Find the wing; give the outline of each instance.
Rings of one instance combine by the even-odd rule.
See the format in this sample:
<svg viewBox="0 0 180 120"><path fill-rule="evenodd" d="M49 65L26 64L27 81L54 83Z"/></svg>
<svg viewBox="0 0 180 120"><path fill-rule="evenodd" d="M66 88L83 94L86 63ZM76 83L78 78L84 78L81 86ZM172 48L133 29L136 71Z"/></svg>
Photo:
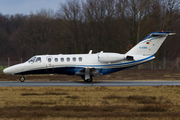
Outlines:
<svg viewBox="0 0 180 120"><path fill-rule="evenodd" d="M101 72L100 74L99 71L97 69L93 68L84 68L78 72L76 72L76 75L81 76L86 76L84 75L93 76L101 76Z"/></svg>

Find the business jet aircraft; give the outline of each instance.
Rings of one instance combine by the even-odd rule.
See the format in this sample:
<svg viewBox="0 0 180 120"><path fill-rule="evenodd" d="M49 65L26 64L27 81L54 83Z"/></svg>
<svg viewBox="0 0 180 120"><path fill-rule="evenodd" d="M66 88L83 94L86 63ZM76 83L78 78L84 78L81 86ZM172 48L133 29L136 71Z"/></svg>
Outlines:
<svg viewBox="0 0 180 120"><path fill-rule="evenodd" d="M6 74L13 75L22 75L22 77L20 77L20 81L22 82L26 81L24 76L32 74L61 74L72 75L81 76L84 80L86 82L92 82L92 78L93 76L97 76L109 74L115 72L128 68L139 65L152 60L155 59L155 54L168 35L173 35L176 33L170 33L169 31L163 32L164 31L160 32L155 32L151 33L145 38L125 54L113 53L109 53L101 51L101 52L94 54L92 54L92 50L90 50L89 54L73 54L61 55L63 54L55 55L37 55L29 59L27 62L15 65L7 68L2 71Z"/></svg>

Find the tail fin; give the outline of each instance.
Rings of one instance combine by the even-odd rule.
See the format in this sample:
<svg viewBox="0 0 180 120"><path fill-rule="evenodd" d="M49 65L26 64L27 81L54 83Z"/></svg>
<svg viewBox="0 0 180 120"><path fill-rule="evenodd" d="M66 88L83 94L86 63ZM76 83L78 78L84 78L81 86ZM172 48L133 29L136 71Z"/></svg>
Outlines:
<svg viewBox="0 0 180 120"><path fill-rule="evenodd" d="M173 35L176 33L171 33L168 31L164 32L154 32L150 34L135 46L125 54L128 55L140 55L147 56L154 55L160 47L168 35Z"/></svg>

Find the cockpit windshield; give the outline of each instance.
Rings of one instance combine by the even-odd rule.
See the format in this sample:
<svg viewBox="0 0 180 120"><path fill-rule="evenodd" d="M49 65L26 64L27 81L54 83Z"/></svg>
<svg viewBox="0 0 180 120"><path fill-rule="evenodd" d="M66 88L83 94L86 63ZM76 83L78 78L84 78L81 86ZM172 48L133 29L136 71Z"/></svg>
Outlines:
<svg viewBox="0 0 180 120"><path fill-rule="evenodd" d="M33 57L27 61L30 63L34 63L35 59L37 58L35 57Z"/></svg>

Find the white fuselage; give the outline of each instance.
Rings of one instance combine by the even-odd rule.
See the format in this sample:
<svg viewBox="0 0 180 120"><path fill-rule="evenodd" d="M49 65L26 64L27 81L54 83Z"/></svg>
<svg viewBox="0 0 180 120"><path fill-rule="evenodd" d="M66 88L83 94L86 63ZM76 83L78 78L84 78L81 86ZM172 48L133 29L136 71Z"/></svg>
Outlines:
<svg viewBox="0 0 180 120"><path fill-rule="evenodd" d="M112 58L114 57L110 54L115 54L116 57L118 53L103 53L104 55L108 54L107 57L112 59L108 61L105 56L103 56L105 61L99 57L102 57L100 56L101 52L96 54L81 54L55 55L38 55L33 57L28 61L24 63L18 64L5 69L4 72L6 74L14 75L18 74L22 75L35 74L61 74L78 75L77 73L83 69L86 68L93 68L97 70L100 74L96 75L96 74L92 76L94 76L103 75L118 71L127 68L138 65L151 60L155 58L154 56L139 56L133 57L137 59L135 60L126 60L125 57L126 57L123 53L119 55L124 55L124 58L119 59L117 58ZM36 59L40 58L41 60L39 61Z"/></svg>

